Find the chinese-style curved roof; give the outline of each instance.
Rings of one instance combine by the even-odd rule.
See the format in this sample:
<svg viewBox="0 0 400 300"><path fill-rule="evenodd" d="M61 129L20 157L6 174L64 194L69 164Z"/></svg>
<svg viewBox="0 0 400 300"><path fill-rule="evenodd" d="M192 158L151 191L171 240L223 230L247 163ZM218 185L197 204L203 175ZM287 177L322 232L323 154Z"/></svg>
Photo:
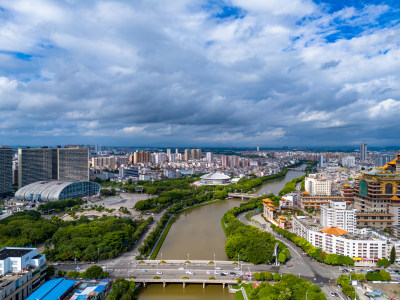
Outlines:
<svg viewBox="0 0 400 300"><path fill-rule="evenodd" d="M304 190L303 195L309 195L309 194L306 190L305 192Z"/></svg>
<svg viewBox="0 0 400 300"><path fill-rule="evenodd" d="M330 234L340 236L345 234L348 232L345 230L341 229L337 227L328 227L323 229L320 231L328 234Z"/></svg>
<svg viewBox="0 0 400 300"><path fill-rule="evenodd" d="M347 183L343 185L343 188L350 188L350 185Z"/></svg>
<svg viewBox="0 0 400 300"><path fill-rule="evenodd" d="M398 201L400 200L397 196L398 195L394 195L391 199L391 200Z"/></svg>

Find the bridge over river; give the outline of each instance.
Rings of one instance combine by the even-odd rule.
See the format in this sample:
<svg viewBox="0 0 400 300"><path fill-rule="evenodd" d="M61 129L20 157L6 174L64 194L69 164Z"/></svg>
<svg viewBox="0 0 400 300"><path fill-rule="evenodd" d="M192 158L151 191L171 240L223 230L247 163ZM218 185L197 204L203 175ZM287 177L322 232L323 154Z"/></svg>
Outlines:
<svg viewBox="0 0 400 300"><path fill-rule="evenodd" d="M228 193L228 197L237 198L245 199L249 199L260 196L255 194L239 193Z"/></svg>

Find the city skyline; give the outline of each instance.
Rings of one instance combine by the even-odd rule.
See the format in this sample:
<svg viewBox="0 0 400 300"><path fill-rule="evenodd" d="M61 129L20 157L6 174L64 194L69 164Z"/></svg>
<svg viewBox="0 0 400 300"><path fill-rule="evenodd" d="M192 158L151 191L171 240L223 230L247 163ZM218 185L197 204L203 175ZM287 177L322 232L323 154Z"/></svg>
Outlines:
<svg viewBox="0 0 400 300"><path fill-rule="evenodd" d="M396 84L399 80L400 25L397 11L400 7L398 1L389 0L359 1L308 0L260 1L170 1L167 6L155 1L116 2L96 1L82 3L77 1L8 1L0 0L0 62L0 142L12 146L21 144L42 145L73 144L169 146L262 147L330 147L338 144L357 148L361 142L371 147L396 146L400 137L396 130L400 124L396 112L400 107L400 91Z"/></svg>

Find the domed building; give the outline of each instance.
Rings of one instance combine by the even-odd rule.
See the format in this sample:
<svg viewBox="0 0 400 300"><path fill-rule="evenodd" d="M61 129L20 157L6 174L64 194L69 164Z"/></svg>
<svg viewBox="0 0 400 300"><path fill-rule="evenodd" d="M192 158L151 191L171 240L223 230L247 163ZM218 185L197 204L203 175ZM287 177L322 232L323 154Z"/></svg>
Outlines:
<svg viewBox="0 0 400 300"><path fill-rule="evenodd" d="M202 176L201 177L200 183L203 185L223 185L230 184L231 178L228 176L222 173L209 173Z"/></svg>
<svg viewBox="0 0 400 300"><path fill-rule="evenodd" d="M21 188L15 193L15 197L19 200L32 201L43 201L41 202L64 200L70 198L75 198L88 196L95 195L99 194L101 187L98 183L90 181L59 181L54 180L50 181L40 181L29 184Z"/></svg>

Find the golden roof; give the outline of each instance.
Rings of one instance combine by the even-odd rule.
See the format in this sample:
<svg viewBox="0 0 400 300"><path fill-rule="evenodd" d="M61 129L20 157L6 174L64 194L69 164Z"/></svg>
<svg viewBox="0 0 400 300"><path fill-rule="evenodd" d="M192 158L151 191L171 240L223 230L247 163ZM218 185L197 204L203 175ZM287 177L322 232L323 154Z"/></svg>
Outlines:
<svg viewBox="0 0 400 300"><path fill-rule="evenodd" d="M400 199L395 195L390 199L392 200L399 201Z"/></svg>
<svg viewBox="0 0 400 300"><path fill-rule="evenodd" d="M304 190L303 195L309 195L309 194L306 190L305 192Z"/></svg>
<svg viewBox="0 0 400 300"><path fill-rule="evenodd" d="M264 199L261 201L268 203L272 203L272 200L268 198Z"/></svg>
<svg viewBox="0 0 400 300"><path fill-rule="evenodd" d="M343 235L347 233L347 231L339 228L337 227L328 227L323 229L320 231L326 233L339 236Z"/></svg>
<svg viewBox="0 0 400 300"><path fill-rule="evenodd" d="M347 183L342 186L345 188L350 188L350 185Z"/></svg>

